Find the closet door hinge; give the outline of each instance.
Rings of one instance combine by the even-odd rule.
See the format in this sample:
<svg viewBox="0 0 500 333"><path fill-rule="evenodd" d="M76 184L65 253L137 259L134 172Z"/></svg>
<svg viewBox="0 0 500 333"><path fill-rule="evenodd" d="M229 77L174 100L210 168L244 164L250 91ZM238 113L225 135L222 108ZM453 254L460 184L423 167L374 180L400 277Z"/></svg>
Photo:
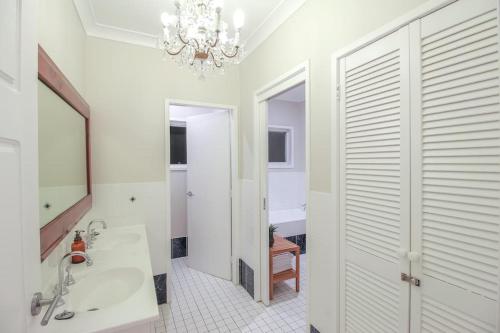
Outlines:
<svg viewBox="0 0 500 333"><path fill-rule="evenodd" d="M263 210L266 210L266 198L263 198Z"/></svg>
<svg viewBox="0 0 500 333"><path fill-rule="evenodd" d="M417 287L420 287L421 283L420 279L413 277L405 273L401 273L401 281L407 282Z"/></svg>
<svg viewBox="0 0 500 333"><path fill-rule="evenodd" d="M340 84L337 84L336 89L336 97L337 101L340 101L341 97L341 88Z"/></svg>

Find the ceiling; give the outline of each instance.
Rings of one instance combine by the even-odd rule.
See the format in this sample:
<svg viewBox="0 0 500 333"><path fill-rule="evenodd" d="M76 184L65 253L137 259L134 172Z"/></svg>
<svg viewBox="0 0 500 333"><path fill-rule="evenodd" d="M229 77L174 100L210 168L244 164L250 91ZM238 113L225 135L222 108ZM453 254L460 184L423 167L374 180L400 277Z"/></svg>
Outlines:
<svg viewBox="0 0 500 333"><path fill-rule="evenodd" d="M160 16L163 11L174 13L174 8L173 0L73 0L88 35L146 46L157 47L157 37L160 33L162 28L160 20ZM236 9L241 8L245 13L245 25L241 33L241 39L245 46L245 53L248 54L252 51L305 2L305 0L224 0L223 18L232 28L232 15Z"/></svg>
<svg viewBox="0 0 500 333"><path fill-rule="evenodd" d="M300 84L272 98L275 100L285 101L297 103L305 102L305 86L304 84Z"/></svg>

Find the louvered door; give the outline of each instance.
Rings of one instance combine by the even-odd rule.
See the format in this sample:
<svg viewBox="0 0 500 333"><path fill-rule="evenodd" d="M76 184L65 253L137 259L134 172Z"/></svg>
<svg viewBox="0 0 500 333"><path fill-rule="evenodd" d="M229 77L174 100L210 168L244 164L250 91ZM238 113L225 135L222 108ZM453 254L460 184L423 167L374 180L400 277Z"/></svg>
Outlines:
<svg viewBox="0 0 500 333"><path fill-rule="evenodd" d="M463 0L448 6L411 24L412 124L412 250L421 254L421 258L412 263L412 274L421 279L421 288L411 287L411 332L459 332L490 333L497 332L499 276L500 184L500 117L497 9L495 0Z"/></svg>
<svg viewBox="0 0 500 333"><path fill-rule="evenodd" d="M409 263L398 256L400 249L409 248L410 151L409 132L409 66L408 29L404 28L343 59L340 65L340 132L341 178L340 203L341 225L341 289L341 332L397 333L408 331L409 315L409 284L400 281L400 272L409 273Z"/></svg>

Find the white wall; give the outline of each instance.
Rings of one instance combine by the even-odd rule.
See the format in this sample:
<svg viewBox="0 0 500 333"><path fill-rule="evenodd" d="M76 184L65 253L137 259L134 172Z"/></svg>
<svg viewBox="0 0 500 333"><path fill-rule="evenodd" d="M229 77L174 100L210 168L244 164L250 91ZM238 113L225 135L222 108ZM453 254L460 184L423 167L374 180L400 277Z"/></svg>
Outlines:
<svg viewBox="0 0 500 333"><path fill-rule="evenodd" d="M268 105L268 124L270 127L275 126L284 126L293 128L293 148L294 152L293 156L294 160L293 168L268 168L268 175L269 205L270 210L282 210L286 209L299 208L306 203L305 174L305 104L272 99Z"/></svg>
<svg viewBox="0 0 500 333"><path fill-rule="evenodd" d="M301 172L305 172L305 104L302 102L291 102L273 99L268 102L268 126L283 126L292 127L294 131L294 167L292 168L280 169L272 168L268 169L270 173L279 172L288 172L292 171Z"/></svg>

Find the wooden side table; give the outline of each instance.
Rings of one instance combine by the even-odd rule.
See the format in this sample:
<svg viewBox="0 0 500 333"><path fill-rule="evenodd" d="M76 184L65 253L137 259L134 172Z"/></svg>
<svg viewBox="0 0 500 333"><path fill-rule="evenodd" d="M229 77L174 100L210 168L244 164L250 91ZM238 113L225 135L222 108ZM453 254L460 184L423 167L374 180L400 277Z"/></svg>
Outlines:
<svg viewBox="0 0 500 333"><path fill-rule="evenodd" d="M299 292L300 288L300 248L297 244L293 243L278 235L274 235L274 242L273 246L269 250L269 297L271 301L273 299L273 295L274 283L277 282L295 278L296 286L296 292ZM273 274L273 257L286 252L295 252L296 264L296 269L294 270L293 268L279 273Z"/></svg>

